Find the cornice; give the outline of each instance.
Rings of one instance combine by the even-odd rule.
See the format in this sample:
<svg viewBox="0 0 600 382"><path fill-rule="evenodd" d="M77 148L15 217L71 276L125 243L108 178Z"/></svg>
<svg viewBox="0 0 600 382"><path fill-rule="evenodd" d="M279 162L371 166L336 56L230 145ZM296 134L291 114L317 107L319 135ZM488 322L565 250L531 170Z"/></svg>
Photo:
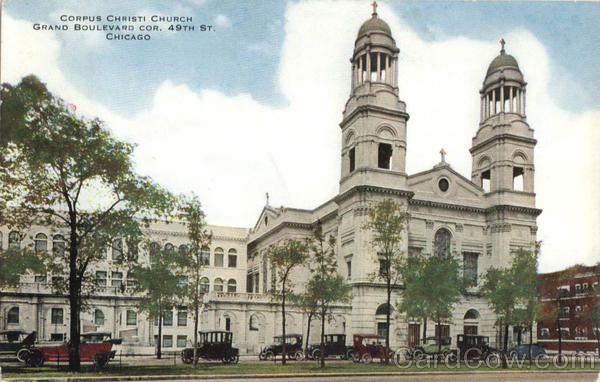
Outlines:
<svg viewBox="0 0 600 382"><path fill-rule="evenodd" d="M376 112L393 116L398 117L403 117L408 121L410 117L408 113L398 110L391 109L371 104L357 106L349 115L345 116L339 125L342 130L346 124L347 125L357 114L372 112Z"/></svg>
<svg viewBox="0 0 600 382"><path fill-rule="evenodd" d="M503 134L495 135L476 145L472 146L469 150L471 154L489 144L497 140L511 140L526 143L533 145L537 145L537 140L533 138L523 137L512 134L505 133Z"/></svg>
<svg viewBox="0 0 600 382"><path fill-rule="evenodd" d="M534 208L521 206L507 205L496 205L486 209L486 213L490 214L491 213L503 211L508 211L513 212L524 213L529 215L538 216L542 213L541 209Z"/></svg>
<svg viewBox="0 0 600 382"><path fill-rule="evenodd" d="M391 195L397 196L406 197L410 199L414 196L414 192L410 191L390 188L378 186L364 185L357 185L339 195L335 198L335 202L339 204L353 195L357 193L371 192L376 193Z"/></svg>
<svg viewBox="0 0 600 382"><path fill-rule="evenodd" d="M433 201L417 199L409 199L409 205L422 206L434 207L446 209L479 213L483 214L487 211L485 208L469 206L447 203Z"/></svg>

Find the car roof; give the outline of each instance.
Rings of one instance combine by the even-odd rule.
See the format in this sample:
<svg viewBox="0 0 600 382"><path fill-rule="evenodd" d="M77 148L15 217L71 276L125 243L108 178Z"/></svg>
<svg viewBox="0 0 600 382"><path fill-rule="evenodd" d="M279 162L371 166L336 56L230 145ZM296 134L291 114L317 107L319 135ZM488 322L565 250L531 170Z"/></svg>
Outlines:
<svg viewBox="0 0 600 382"><path fill-rule="evenodd" d="M293 337L302 336L302 334L287 334L284 336L288 337ZM278 335L274 336L274 338L282 338L283 336L284 335Z"/></svg>
<svg viewBox="0 0 600 382"><path fill-rule="evenodd" d="M23 334L28 333L28 332L21 330L2 330L4 331L0 331L0 334Z"/></svg>
<svg viewBox="0 0 600 382"><path fill-rule="evenodd" d="M384 339L385 337L380 335L372 334L354 334L354 336L359 336L365 338L373 338Z"/></svg>
<svg viewBox="0 0 600 382"><path fill-rule="evenodd" d="M85 332L87 333L82 333L79 335L84 336L101 336L99 335L105 336L109 336L113 335L109 332Z"/></svg>
<svg viewBox="0 0 600 382"><path fill-rule="evenodd" d="M231 331L215 330L211 331L199 331L200 334L217 333L232 333Z"/></svg>

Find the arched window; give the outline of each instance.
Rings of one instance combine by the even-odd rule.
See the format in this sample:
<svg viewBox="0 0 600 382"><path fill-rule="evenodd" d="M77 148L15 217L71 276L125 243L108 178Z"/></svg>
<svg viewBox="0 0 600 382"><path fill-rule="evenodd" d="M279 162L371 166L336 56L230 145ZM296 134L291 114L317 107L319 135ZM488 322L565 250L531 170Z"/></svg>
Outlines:
<svg viewBox="0 0 600 382"><path fill-rule="evenodd" d="M480 316L478 311L474 309L470 309L465 313L464 318L466 320L475 320L479 319L479 315Z"/></svg>
<svg viewBox="0 0 600 382"><path fill-rule="evenodd" d="M8 311L7 316L7 323L10 324L18 324L19 322L19 307L13 307Z"/></svg>
<svg viewBox="0 0 600 382"><path fill-rule="evenodd" d="M451 234L446 228L440 228L436 233L434 239L434 254L436 255L441 254L446 256L450 255L451 247Z"/></svg>
<svg viewBox="0 0 600 382"><path fill-rule="evenodd" d="M236 288L237 284L235 279L229 279L227 285L227 292L234 293L236 292Z"/></svg>
<svg viewBox="0 0 600 382"><path fill-rule="evenodd" d="M158 262L158 258L160 250L160 245L156 242L151 242L149 246L149 250L150 264Z"/></svg>
<svg viewBox="0 0 600 382"><path fill-rule="evenodd" d="M223 292L223 280L220 278L216 278L214 281L214 291L219 292Z"/></svg>
<svg viewBox="0 0 600 382"><path fill-rule="evenodd" d="M115 260L122 260L123 250L123 242L121 238L115 238L112 242L112 259Z"/></svg>
<svg viewBox="0 0 600 382"><path fill-rule="evenodd" d="M219 247L215 249L214 254L214 266L217 267L223 267L224 265L224 250L221 248Z"/></svg>
<svg viewBox="0 0 600 382"><path fill-rule="evenodd" d="M203 277L200 281L200 292L203 293L208 293L209 291L209 280L207 277Z"/></svg>
<svg viewBox="0 0 600 382"><path fill-rule="evenodd" d="M393 309L390 311L389 306L388 304L383 304L379 305L376 311L376 315L387 315L388 311L392 312L393 312Z"/></svg>
<svg viewBox="0 0 600 382"><path fill-rule="evenodd" d="M184 255L187 254L188 250L188 246L184 244L183 244L179 246L179 250L180 254Z"/></svg>
<svg viewBox="0 0 600 382"><path fill-rule="evenodd" d="M8 240L8 248L20 248L21 240L20 234L16 231L12 231L9 233Z"/></svg>
<svg viewBox="0 0 600 382"><path fill-rule="evenodd" d="M101 310L97 309L96 309L94 313L94 323L95 325L100 326L104 325L104 314Z"/></svg>
<svg viewBox="0 0 600 382"><path fill-rule="evenodd" d="M201 261L201 265L206 265L206 266L210 265L210 248L206 246L202 247L200 255L201 256L200 261Z"/></svg>
<svg viewBox="0 0 600 382"><path fill-rule="evenodd" d="M174 245L171 243L166 243L164 247L165 250L168 251L172 251L174 249Z"/></svg>
<svg viewBox="0 0 600 382"><path fill-rule="evenodd" d="M61 235L54 235L53 237L52 250L54 256L62 256L64 255L65 245L65 240L63 236Z"/></svg>
<svg viewBox="0 0 600 382"><path fill-rule="evenodd" d="M43 253L47 251L48 246L47 241L47 236L43 233L38 233L35 237L35 252L39 253Z"/></svg>
<svg viewBox="0 0 600 382"><path fill-rule="evenodd" d="M232 268L236 268L237 266L237 252L236 250L232 248L233 249L229 249L228 254L228 267Z"/></svg>

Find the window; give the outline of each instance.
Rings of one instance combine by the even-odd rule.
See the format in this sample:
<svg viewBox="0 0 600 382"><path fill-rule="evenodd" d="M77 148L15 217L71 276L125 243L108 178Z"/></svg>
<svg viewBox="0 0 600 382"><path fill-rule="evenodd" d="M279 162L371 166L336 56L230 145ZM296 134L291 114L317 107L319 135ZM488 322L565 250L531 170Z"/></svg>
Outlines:
<svg viewBox="0 0 600 382"><path fill-rule="evenodd" d="M177 317L178 322L178 326L187 326L187 312L185 311L179 311Z"/></svg>
<svg viewBox="0 0 600 382"><path fill-rule="evenodd" d="M113 271L111 275L111 285L114 287L121 287L122 285L123 273L121 272L117 272Z"/></svg>
<svg viewBox="0 0 600 382"><path fill-rule="evenodd" d="M346 263L347 267L347 279L351 280L352 268L352 263L351 261L347 261Z"/></svg>
<svg viewBox="0 0 600 382"><path fill-rule="evenodd" d="M51 333L50 337L50 341L58 342L62 342L64 339L64 335L61 333Z"/></svg>
<svg viewBox="0 0 600 382"><path fill-rule="evenodd" d="M160 245L156 242L152 242L149 246L149 252L150 262L151 264L155 264L158 260L158 256L160 255Z"/></svg>
<svg viewBox="0 0 600 382"><path fill-rule="evenodd" d="M53 276L51 280L51 284L52 282L53 286L58 287L60 288L62 283L63 283L64 279L62 276Z"/></svg>
<svg viewBox="0 0 600 382"><path fill-rule="evenodd" d="M104 325L104 314L101 310L97 309L96 309L94 313L94 323L95 325L100 326Z"/></svg>
<svg viewBox="0 0 600 382"><path fill-rule="evenodd" d="M173 251L174 249L174 245L171 243L166 243L164 247L165 251Z"/></svg>
<svg viewBox="0 0 600 382"><path fill-rule="evenodd" d="M184 254L183 255L187 254L188 250L188 249L187 245L183 244L179 246L179 250L180 254Z"/></svg>
<svg viewBox="0 0 600 382"><path fill-rule="evenodd" d="M137 286L137 280L133 278L130 277L132 276L128 274L126 283L128 288L133 288Z"/></svg>
<svg viewBox="0 0 600 382"><path fill-rule="evenodd" d="M259 329L259 321L257 317L258 316L253 315L250 317L249 324L249 330L256 331L260 330Z"/></svg>
<svg viewBox="0 0 600 382"><path fill-rule="evenodd" d="M163 338L163 347L168 348L172 347L173 345L173 339L172 335L164 335Z"/></svg>
<svg viewBox="0 0 600 382"><path fill-rule="evenodd" d="M581 306L576 306L575 309L575 317L580 317L581 315L581 310L582 312Z"/></svg>
<svg viewBox="0 0 600 382"><path fill-rule="evenodd" d="M393 311L394 310L390 311L389 306L388 304L382 304L380 305L379 305L376 311L376 315L387 315L389 311L390 313L390 315Z"/></svg>
<svg viewBox="0 0 600 382"><path fill-rule="evenodd" d="M447 179L445 178L443 178L438 181L438 185L439 189L443 192L446 192L449 188L449 183Z"/></svg>
<svg viewBox="0 0 600 382"><path fill-rule="evenodd" d="M96 271L96 277L95 281L97 286L106 286L107 284L107 271Z"/></svg>
<svg viewBox="0 0 600 382"><path fill-rule="evenodd" d="M355 169L355 149L353 146L353 148L349 150L349 171L350 173L354 171Z"/></svg>
<svg viewBox="0 0 600 382"><path fill-rule="evenodd" d="M236 288L237 284L235 279L229 279L227 285L227 292L231 293L235 293L236 292Z"/></svg>
<svg viewBox="0 0 600 382"><path fill-rule="evenodd" d="M545 338L545 339L549 338L549 329L547 328L542 328L540 332L541 338Z"/></svg>
<svg viewBox="0 0 600 382"><path fill-rule="evenodd" d="M135 311L131 310L127 310L126 315L126 325L136 325L137 323L137 314Z"/></svg>
<svg viewBox="0 0 600 382"><path fill-rule="evenodd" d="M486 170L481 173L481 187L483 188L484 192L490 192L491 186L491 170Z"/></svg>
<svg viewBox="0 0 600 382"><path fill-rule="evenodd" d="M61 308L52 308L51 313L51 324L63 324L63 309Z"/></svg>
<svg viewBox="0 0 600 382"><path fill-rule="evenodd" d="M214 291L219 292L223 292L223 280L220 278L216 278L214 282Z"/></svg>
<svg viewBox="0 0 600 382"><path fill-rule="evenodd" d="M465 252L463 255L463 273L464 281L466 286L477 286L478 280L477 281L478 273L478 253Z"/></svg>
<svg viewBox="0 0 600 382"><path fill-rule="evenodd" d="M434 254L437 255L441 254L449 257L451 248L451 234L446 228L440 228L436 233L434 239Z"/></svg>
<svg viewBox="0 0 600 382"><path fill-rule="evenodd" d="M237 251L234 249L229 249L228 254L228 267L231 268L236 268L237 266Z"/></svg>
<svg viewBox="0 0 600 382"><path fill-rule="evenodd" d="M589 287L588 283L583 283L582 293L588 293L589 291Z"/></svg>
<svg viewBox="0 0 600 382"><path fill-rule="evenodd" d="M214 258L214 266L217 267L223 267L224 261L224 252L222 248L217 248L215 249Z"/></svg>
<svg viewBox="0 0 600 382"><path fill-rule="evenodd" d="M513 167L513 190L516 191L523 191L523 179L524 169L521 167Z"/></svg>
<svg viewBox="0 0 600 382"><path fill-rule="evenodd" d="M8 239L8 248L15 248L19 249L20 247L21 241L21 237L19 233L15 231L11 231L9 234Z"/></svg>
<svg viewBox="0 0 600 382"><path fill-rule="evenodd" d="M200 292L203 293L208 293L209 291L209 280L207 277L203 277L200 281Z"/></svg>
<svg viewBox="0 0 600 382"><path fill-rule="evenodd" d="M384 169L391 169L392 146L391 144L381 143L380 142L378 149L378 167Z"/></svg>
<svg viewBox="0 0 600 382"><path fill-rule="evenodd" d="M61 235L54 235L53 238L52 247L52 251L53 255L57 257L61 257L64 255L65 249L65 240L63 236Z"/></svg>
<svg viewBox="0 0 600 382"><path fill-rule="evenodd" d="M38 283L46 283L47 281L47 276L45 275L35 275L35 282Z"/></svg>
<svg viewBox="0 0 600 382"><path fill-rule="evenodd" d="M378 322L377 325L377 334L381 336L386 336L387 330L387 324L384 322Z"/></svg>
<svg viewBox="0 0 600 382"><path fill-rule="evenodd" d="M38 233L35 237L35 252L38 253L43 253L47 252L47 246L48 248L47 241L47 237L46 235L42 233Z"/></svg>
<svg viewBox="0 0 600 382"><path fill-rule="evenodd" d="M569 318L570 308L568 307L563 307L562 311L559 314L559 318L562 319L567 319Z"/></svg>
<svg viewBox="0 0 600 382"><path fill-rule="evenodd" d="M231 319L230 317L226 317L225 322L225 329L226 331L230 331L231 329Z"/></svg>
<svg viewBox="0 0 600 382"><path fill-rule="evenodd" d="M7 323L10 324L18 324L19 322L19 307L13 307L8 311L7 316Z"/></svg>
<svg viewBox="0 0 600 382"><path fill-rule="evenodd" d="M569 329L567 328L561 328L560 333L561 338L564 339L569 339L570 337Z"/></svg>
<svg viewBox="0 0 600 382"><path fill-rule="evenodd" d="M112 248L112 259L115 260L122 260L123 258L123 242L121 238L117 238L112 241L111 250Z"/></svg>
<svg viewBox="0 0 600 382"><path fill-rule="evenodd" d="M579 284L575 284L575 293L581 293L581 285Z"/></svg>
<svg viewBox="0 0 600 382"><path fill-rule="evenodd" d="M388 261L385 259L381 259L380 257L379 262L379 276L384 277L386 277L388 273L388 267L389 269Z"/></svg>
<svg viewBox="0 0 600 382"><path fill-rule="evenodd" d="M177 338L177 347L182 348L182 347L186 347L187 343L187 336L185 335L178 335Z"/></svg>
<svg viewBox="0 0 600 382"><path fill-rule="evenodd" d="M168 311L163 313L163 325L166 326L172 326L173 324L173 313L172 311Z"/></svg>

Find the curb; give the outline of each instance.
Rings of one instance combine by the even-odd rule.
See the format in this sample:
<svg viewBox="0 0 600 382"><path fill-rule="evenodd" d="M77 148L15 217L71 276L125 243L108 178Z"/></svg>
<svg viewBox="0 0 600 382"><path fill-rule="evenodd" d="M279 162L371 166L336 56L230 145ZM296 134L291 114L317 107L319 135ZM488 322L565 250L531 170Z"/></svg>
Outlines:
<svg viewBox="0 0 600 382"><path fill-rule="evenodd" d="M161 375L94 377L54 377L5 379L0 382L90 382L113 381L168 381L176 379L183 380L205 380L230 379L273 378L294 378L299 379L321 377L342 377L365 376L412 376L416 375L423 376L449 375L493 375L502 374L507 375L535 373L540 374L598 374L600 377L600 371L596 370L570 370L560 371L556 370L550 371L526 371L520 370L518 371L499 371L443 372L399 372L395 373L391 372L373 373L318 373L296 374L240 374L186 375Z"/></svg>

